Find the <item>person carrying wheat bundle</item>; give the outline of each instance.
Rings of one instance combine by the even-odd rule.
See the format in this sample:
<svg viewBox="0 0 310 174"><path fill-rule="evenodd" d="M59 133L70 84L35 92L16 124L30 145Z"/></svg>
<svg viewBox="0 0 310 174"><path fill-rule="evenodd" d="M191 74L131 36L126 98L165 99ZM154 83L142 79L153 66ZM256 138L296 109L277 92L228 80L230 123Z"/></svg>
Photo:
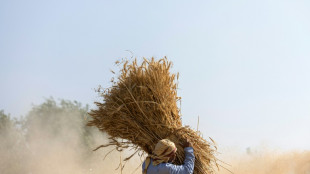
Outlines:
<svg viewBox="0 0 310 174"><path fill-rule="evenodd" d="M161 139L156 145L152 155L149 155L144 162L142 166L142 168L143 174L192 174L194 170L194 165L195 161L194 150L192 147L191 143L187 140L183 145L184 150L185 154L185 157L183 165L175 165L171 163L174 162L174 161L176 157L176 153L177 149L174 143L171 141L167 139Z"/></svg>
<svg viewBox="0 0 310 174"><path fill-rule="evenodd" d="M94 103L99 107L92 110L89 114L92 118L87 125L90 126L96 126L99 130L108 134L110 140L108 144L102 145L97 148L111 146L115 146L115 150L134 149L133 153L124 159L125 163L120 165L123 168L127 161L136 155L149 154L143 165L143 174L150 174L214 174L213 166L219 167L215 155L217 148L213 143L204 139L198 131L192 129L188 126L182 124L182 117L177 102L182 98L177 95L178 84L177 82L179 75L171 72L172 63L165 58L158 60L152 59L144 59L139 64L136 58L134 61L115 62L121 69L116 79L111 79L112 85L110 88L102 88L98 91L103 100Z"/></svg>

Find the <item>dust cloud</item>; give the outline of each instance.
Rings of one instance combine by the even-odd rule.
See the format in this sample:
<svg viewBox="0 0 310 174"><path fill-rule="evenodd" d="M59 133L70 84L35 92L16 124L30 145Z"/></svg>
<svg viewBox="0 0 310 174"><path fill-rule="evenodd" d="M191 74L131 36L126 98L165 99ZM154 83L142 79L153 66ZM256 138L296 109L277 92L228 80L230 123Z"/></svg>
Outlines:
<svg viewBox="0 0 310 174"><path fill-rule="evenodd" d="M243 153L239 151L231 150L222 155L222 159L226 162L218 162L227 169L220 167L219 174L227 174L231 173L240 174L310 174L310 151L287 151L275 150L269 147L260 147L253 150L249 148Z"/></svg>
<svg viewBox="0 0 310 174"><path fill-rule="evenodd" d="M16 126L12 124L5 124L1 119L0 130L0 174L7 174L89 174L140 174L142 159L135 155L126 165L122 171L118 166L121 160L131 155L128 151L123 152L113 151L104 159L105 155L111 151L114 147L102 148L94 152L92 150L98 146L109 142L106 135L94 128L88 128L84 126L88 119L86 109L82 110L75 104L63 102L60 108L52 101L48 101L42 105L33 109L24 120L18 120L23 123ZM225 162L218 162L223 166L235 174L310 174L310 151L301 151L283 152L271 150L268 148L258 148L255 150L247 149L243 154L232 149L224 152L218 158ZM217 171L218 174L229 174L230 172L220 167L220 171Z"/></svg>
<svg viewBox="0 0 310 174"><path fill-rule="evenodd" d="M126 152L122 152L122 154L116 151L111 153L103 160L106 153L113 148L101 149L95 152L81 145L79 140L76 135L79 132L70 132L67 130L61 130L62 135L51 138L47 136L45 132L41 132L36 129L37 133L25 146L20 142L16 141L19 135L19 133L11 131L11 133L1 137L0 150L0 174L20 174L22 173L31 174L104 174L121 173L120 169L116 170L120 161L120 156L126 155ZM134 172L135 168L139 166L139 163L130 163L122 170L127 172L122 172L125 174ZM105 136L98 132L98 134L94 134L98 142L98 145L107 141ZM138 170L134 173L139 173Z"/></svg>
<svg viewBox="0 0 310 174"><path fill-rule="evenodd" d="M115 150L104 159L105 155L115 147L102 148L96 151L92 150L100 145L108 143L108 136L95 128L85 126L88 118L86 109L82 109L76 104L64 101L60 107L54 100L48 100L44 104L34 107L23 120L17 120L23 124L14 124L6 118L1 110L0 129L0 173L3 174L91 174L112 174L121 173L126 174L137 173L141 173L141 161L139 157L135 157L125 165L122 171L118 166L120 161L131 154L127 151L119 152Z"/></svg>

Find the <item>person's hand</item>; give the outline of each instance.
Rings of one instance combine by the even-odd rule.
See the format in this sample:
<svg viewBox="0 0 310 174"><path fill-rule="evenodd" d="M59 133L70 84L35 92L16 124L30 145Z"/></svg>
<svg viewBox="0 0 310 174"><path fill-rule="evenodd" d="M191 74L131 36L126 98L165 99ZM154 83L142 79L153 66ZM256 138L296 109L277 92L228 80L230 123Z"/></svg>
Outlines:
<svg viewBox="0 0 310 174"><path fill-rule="evenodd" d="M192 147L192 143L187 139L186 140L183 144L183 146L182 144L183 148L190 147Z"/></svg>

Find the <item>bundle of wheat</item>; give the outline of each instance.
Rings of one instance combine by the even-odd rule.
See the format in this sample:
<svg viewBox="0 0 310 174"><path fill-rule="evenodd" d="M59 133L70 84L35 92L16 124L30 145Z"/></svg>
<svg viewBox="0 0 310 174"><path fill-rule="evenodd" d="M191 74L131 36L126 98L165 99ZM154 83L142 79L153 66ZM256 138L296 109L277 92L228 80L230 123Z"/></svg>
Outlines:
<svg viewBox="0 0 310 174"><path fill-rule="evenodd" d="M183 127L180 115L180 111L176 103L181 99L177 95L177 84L178 74L170 73L171 63L165 58L157 61L153 58L149 60L145 59L141 64L137 64L137 60L131 61L116 62L123 67L122 68L116 82L109 88L99 92L103 98L103 102L96 102L98 108L93 110L89 113L92 119L88 124L90 126L95 126L104 132L108 133L111 137L110 145L115 145L118 150L131 147L135 148L135 153L124 160L129 160L132 156L138 152L143 151L150 154L158 141L162 139L167 138L174 142L178 149L175 164L182 164L184 160L184 152L181 145L187 140L192 141L196 159L195 162L194 174L209 174L214 172L213 167L218 165L215 157L216 147L213 141L209 142L202 138L199 133L186 126ZM127 141L119 141L119 139L124 139ZM108 146L104 144L102 147Z"/></svg>

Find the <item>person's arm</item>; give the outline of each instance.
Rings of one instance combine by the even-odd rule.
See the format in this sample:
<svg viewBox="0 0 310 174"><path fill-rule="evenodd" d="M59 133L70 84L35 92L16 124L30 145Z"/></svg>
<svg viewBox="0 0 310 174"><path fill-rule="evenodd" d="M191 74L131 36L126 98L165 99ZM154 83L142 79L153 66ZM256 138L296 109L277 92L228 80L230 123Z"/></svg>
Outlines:
<svg viewBox="0 0 310 174"><path fill-rule="evenodd" d="M195 161L194 150L192 147L185 147L184 149L185 153L185 157L184 164L182 165L175 165L167 163L167 167L169 171L170 174L192 174L194 170L194 165ZM190 142L189 145L187 146L190 146Z"/></svg>

